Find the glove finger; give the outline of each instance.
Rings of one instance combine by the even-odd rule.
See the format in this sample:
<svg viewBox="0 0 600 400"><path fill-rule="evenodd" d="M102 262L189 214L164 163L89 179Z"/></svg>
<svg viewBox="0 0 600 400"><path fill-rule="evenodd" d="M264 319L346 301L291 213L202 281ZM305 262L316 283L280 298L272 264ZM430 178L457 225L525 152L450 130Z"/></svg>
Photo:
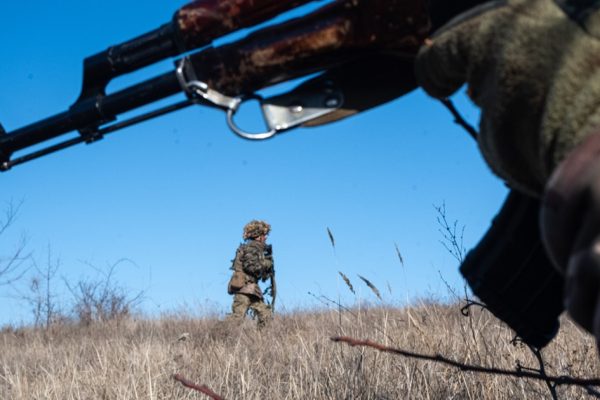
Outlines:
<svg viewBox="0 0 600 400"><path fill-rule="evenodd" d="M473 69L472 64L477 53L485 52L489 50L486 46L482 45L488 41L481 36L480 28L484 18L493 18L490 14L498 8L506 6L506 1L495 1L484 4L458 16L435 33L432 39L428 40L420 49L415 62L415 75L420 86L433 97L442 98L448 97L466 83L468 78L468 72Z"/></svg>
<svg viewBox="0 0 600 400"><path fill-rule="evenodd" d="M561 270L566 269L569 252L584 249L598 236L598 222L600 215L600 133L590 135L568 155L566 159L556 168L546 186L546 190L542 202L540 217L542 236L547 251L557 267Z"/></svg>
<svg viewBox="0 0 600 400"><path fill-rule="evenodd" d="M575 322L591 333L597 328L596 315L600 313L600 255L596 249L591 249L587 251L582 251L576 254L571 258L567 271L565 293L565 307Z"/></svg>

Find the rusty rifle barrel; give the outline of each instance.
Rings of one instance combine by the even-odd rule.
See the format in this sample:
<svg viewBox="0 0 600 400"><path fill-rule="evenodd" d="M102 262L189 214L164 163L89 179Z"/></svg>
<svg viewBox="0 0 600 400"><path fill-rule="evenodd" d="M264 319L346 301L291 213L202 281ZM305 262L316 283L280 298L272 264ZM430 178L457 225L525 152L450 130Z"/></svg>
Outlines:
<svg viewBox="0 0 600 400"><path fill-rule="evenodd" d="M118 76L138 69L156 62L209 44L217 38L242 28L249 27L272 18L281 13L315 0L197 0L182 7L174 15L171 21L152 31L120 44L112 46L106 50L86 58L84 64L83 85L78 101L103 93L109 81Z"/></svg>

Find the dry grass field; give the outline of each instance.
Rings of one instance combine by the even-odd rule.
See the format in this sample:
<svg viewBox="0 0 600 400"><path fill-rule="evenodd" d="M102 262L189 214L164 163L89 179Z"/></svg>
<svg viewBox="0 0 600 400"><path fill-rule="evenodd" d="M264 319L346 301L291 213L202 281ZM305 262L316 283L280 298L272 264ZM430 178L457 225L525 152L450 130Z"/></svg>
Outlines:
<svg viewBox="0 0 600 400"><path fill-rule="evenodd" d="M533 399L552 398L545 382L461 371L432 361L423 361L330 341L331 336L345 335L425 354L439 354L464 363L512 369L519 365L538 369L538 363L526 345L511 345L512 333L485 311L474 310L470 317L461 316L459 304L447 305L430 302L403 309L379 306L352 309L299 311L277 316L269 328L258 332L250 319L237 328L211 317L194 319L184 314L149 320L131 318L88 326L56 325L47 330L24 328L19 329L5 328L0 334L0 399L208 399L206 395L185 387L171 378L176 372L196 383L205 385L226 399ZM565 319L561 333L543 352L548 375L598 376L599 366L593 340ZM557 397L561 399L592 398L583 387L558 386Z"/></svg>

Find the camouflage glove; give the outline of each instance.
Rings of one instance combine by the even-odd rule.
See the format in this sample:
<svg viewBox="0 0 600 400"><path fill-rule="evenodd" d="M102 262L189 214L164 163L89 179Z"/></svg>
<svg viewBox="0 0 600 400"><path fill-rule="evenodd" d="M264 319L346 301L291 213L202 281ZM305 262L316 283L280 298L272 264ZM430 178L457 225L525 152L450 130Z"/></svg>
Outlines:
<svg viewBox="0 0 600 400"><path fill-rule="evenodd" d="M263 269L261 278L263 282L267 280L272 276L273 272L273 267L271 263L271 266L267 267Z"/></svg>
<svg viewBox="0 0 600 400"><path fill-rule="evenodd" d="M265 257L273 259L272 258L272 245L270 244L265 244L264 247L264 253Z"/></svg>
<svg viewBox="0 0 600 400"><path fill-rule="evenodd" d="M600 77L596 60L600 51L600 22L600 12L583 13L579 22L570 17L552 0L508 0L490 2L461 15L441 29L419 52L416 62L416 73L419 83L430 95L440 98L449 96L465 83L468 83L468 93L481 110L479 146L490 167L512 187L539 197L552 171L568 152L600 122Z"/></svg>
<svg viewBox="0 0 600 400"><path fill-rule="evenodd" d="M490 3L458 18L435 35L433 42L421 49L416 62L416 73L423 88L434 97L449 96L464 83L469 84L469 94L482 111L480 146L485 157L495 172L516 188L542 197L541 227L546 250L566 279L565 306L575 321L600 339L600 128L600 64L595 60L600 51L600 1L507 0Z"/></svg>

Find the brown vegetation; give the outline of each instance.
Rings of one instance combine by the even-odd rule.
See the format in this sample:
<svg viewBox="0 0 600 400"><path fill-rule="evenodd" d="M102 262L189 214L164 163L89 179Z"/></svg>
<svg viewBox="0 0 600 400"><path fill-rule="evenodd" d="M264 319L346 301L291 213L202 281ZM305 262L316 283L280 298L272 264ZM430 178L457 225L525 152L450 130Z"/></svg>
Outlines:
<svg viewBox="0 0 600 400"><path fill-rule="evenodd" d="M537 369L537 361L525 345L511 345L512 332L485 311L473 311L471 317L461 316L458 304L423 303L409 308L375 307L336 311L321 310L292 312L276 318L268 329L257 331L252 320L238 327L211 317L193 319L186 315L164 316L156 320L136 320L131 318L85 325L52 325L50 329L6 328L0 333L0 399L207 399L206 395L185 387L172 378L175 373L205 386L226 399L528 399L550 398L548 389L543 382L466 372L434 362L422 361L379 352L368 348L352 347L332 342L329 337L341 335L370 340L424 354L440 354L464 363L512 369L518 364ZM598 376L599 367L593 339L565 319L561 333L543 352L548 375ZM562 386L557 388L559 399L588 398L586 390L580 387Z"/></svg>

